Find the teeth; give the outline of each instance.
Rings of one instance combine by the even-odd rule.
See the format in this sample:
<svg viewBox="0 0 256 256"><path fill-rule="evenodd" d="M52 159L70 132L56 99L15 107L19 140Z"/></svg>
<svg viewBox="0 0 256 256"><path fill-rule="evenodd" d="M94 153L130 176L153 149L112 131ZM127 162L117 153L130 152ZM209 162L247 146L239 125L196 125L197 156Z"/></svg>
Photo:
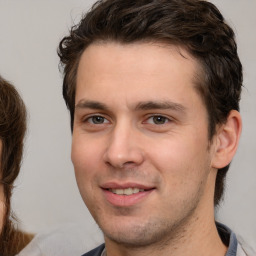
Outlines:
<svg viewBox="0 0 256 256"><path fill-rule="evenodd" d="M120 195L124 194L124 193L123 189L116 189L115 191L111 191L114 193Z"/></svg>
<svg viewBox="0 0 256 256"><path fill-rule="evenodd" d="M110 189L108 190L115 194L122 195L130 195L144 191L144 189L134 188L128 188L124 189Z"/></svg>

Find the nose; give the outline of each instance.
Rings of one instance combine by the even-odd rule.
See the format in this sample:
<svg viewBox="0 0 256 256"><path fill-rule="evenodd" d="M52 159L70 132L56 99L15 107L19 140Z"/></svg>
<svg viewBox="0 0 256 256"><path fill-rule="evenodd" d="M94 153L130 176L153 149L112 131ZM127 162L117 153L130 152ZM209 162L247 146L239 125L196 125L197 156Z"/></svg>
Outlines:
<svg viewBox="0 0 256 256"><path fill-rule="evenodd" d="M114 128L109 137L108 143L103 157L104 161L109 165L113 167L118 169L127 168L133 168L140 165L144 160L144 156L142 146L139 138L138 131L136 131L127 125L119 125Z"/></svg>

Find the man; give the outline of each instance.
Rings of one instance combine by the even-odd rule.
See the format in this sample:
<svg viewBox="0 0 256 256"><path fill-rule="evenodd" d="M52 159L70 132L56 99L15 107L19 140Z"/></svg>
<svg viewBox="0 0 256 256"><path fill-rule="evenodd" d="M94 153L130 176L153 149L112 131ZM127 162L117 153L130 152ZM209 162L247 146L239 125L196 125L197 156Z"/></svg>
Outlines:
<svg viewBox="0 0 256 256"><path fill-rule="evenodd" d="M105 244L86 254L115 256L124 255L228 255L247 255L233 232L225 226L215 222L214 208L220 201L223 193L225 176L237 148L242 126L239 112L239 103L242 84L242 67L237 54L237 49L233 31L225 22L221 14L215 6L207 1L189 0L139 0L135 1L107 0L97 2L91 10L60 44L58 53L64 68L63 94L71 115L71 128L73 133L72 150L72 159L79 189L85 203L104 234Z"/></svg>

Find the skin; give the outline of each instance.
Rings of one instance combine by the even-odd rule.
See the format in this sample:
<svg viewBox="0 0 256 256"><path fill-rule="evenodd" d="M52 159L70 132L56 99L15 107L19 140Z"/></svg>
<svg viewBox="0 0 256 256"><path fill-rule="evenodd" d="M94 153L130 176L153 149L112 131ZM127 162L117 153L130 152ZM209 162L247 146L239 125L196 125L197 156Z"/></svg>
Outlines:
<svg viewBox="0 0 256 256"><path fill-rule="evenodd" d="M4 209L5 209L4 204L4 195L3 186L4 185L0 184L0 232L2 229L3 225ZM1 160L2 152L2 142L0 139L0 158ZM0 170L1 168L1 161L0 163Z"/></svg>
<svg viewBox="0 0 256 256"><path fill-rule="evenodd" d="M240 130L240 121L238 112L232 112L226 126L220 126L216 135L210 144L208 137L207 111L195 87L195 78L200 67L196 60L184 49L160 44L138 43L125 45L109 42L90 45L84 52L80 61L77 76L76 104L72 145L72 159L79 189L85 203L104 234L108 256L127 255L159 255L159 249L162 255L224 255L226 250L219 237L215 226L213 198L217 169L230 161L235 151ZM115 195L116 189L143 188L147 190L131 195Z"/></svg>

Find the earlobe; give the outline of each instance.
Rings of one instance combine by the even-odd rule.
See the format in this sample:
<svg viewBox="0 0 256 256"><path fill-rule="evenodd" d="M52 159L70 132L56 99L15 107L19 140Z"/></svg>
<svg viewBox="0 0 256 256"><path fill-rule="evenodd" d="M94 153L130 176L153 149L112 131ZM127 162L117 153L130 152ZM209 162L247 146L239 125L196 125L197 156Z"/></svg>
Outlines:
<svg viewBox="0 0 256 256"><path fill-rule="evenodd" d="M241 116L239 112L235 110L230 111L230 112L228 117L226 123L220 126L217 131L216 146L214 155L212 161L212 167L218 169L222 168L228 165L231 161L234 156L237 149L241 132L242 128L242 123Z"/></svg>

